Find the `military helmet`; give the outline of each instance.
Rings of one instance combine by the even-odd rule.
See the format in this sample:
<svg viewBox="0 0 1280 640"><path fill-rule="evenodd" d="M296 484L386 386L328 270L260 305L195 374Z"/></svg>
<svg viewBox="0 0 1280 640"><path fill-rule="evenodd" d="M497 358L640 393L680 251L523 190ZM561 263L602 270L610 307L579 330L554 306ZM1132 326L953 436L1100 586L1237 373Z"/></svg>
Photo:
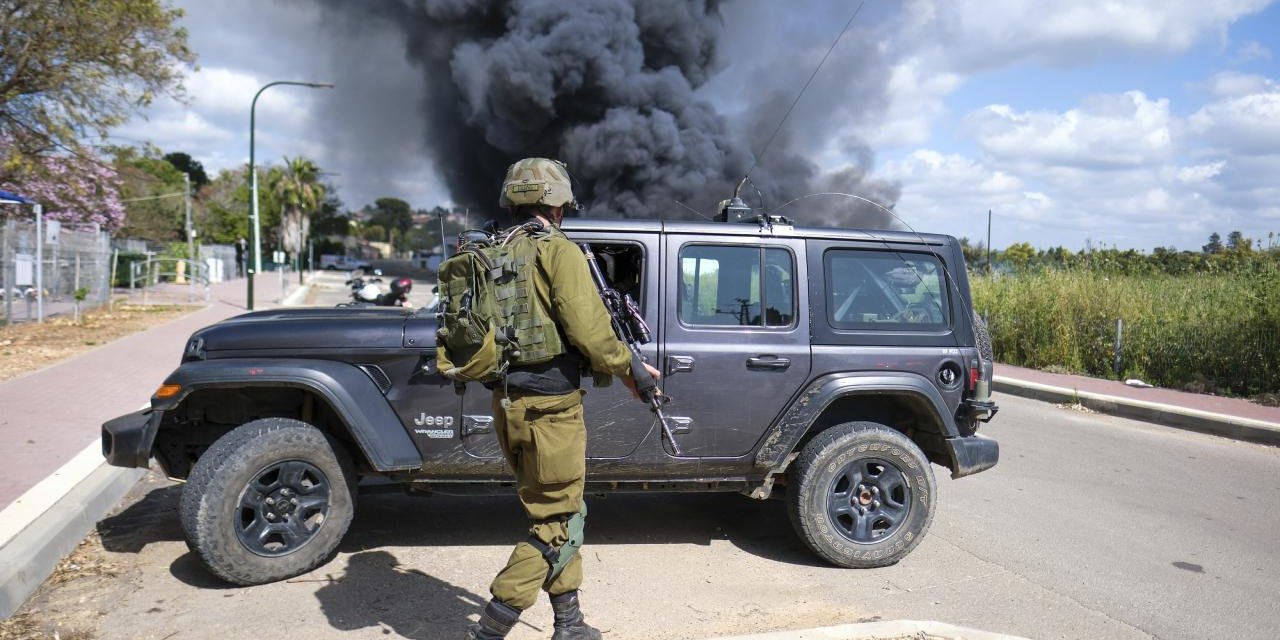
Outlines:
<svg viewBox="0 0 1280 640"><path fill-rule="evenodd" d="M566 164L557 160L542 158L527 158L510 165L502 186L499 202L500 207L512 207L524 205L534 205L561 206L571 210L579 207L572 192L571 181Z"/></svg>

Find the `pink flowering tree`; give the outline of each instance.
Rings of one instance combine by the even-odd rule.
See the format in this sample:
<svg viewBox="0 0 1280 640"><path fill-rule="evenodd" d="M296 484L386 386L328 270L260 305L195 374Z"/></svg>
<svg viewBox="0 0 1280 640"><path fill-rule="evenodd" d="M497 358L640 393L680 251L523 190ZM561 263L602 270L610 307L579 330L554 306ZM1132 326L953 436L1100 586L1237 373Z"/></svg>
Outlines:
<svg viewBox="0 0 1280 640"><path fill-rule="evenodd" d="M114 231L124 222L125 208L120 197L120 181L115 169L109 164L91 157L58 155L43 157L21 170L0 172L0 189L16 193L43 205L45 218L67 223L95 223L108 232Z"/></svg>

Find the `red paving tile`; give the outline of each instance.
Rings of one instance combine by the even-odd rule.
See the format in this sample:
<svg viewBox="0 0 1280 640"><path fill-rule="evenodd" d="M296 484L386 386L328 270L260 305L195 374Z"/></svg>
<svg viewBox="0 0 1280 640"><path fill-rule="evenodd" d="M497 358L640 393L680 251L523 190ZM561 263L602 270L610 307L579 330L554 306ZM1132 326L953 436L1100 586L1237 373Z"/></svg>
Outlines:
<svg viewBox="0 0 1280 640"><path fill-rule="evenodd" d="M244 313L245 281L240 279L214 285L211 304L204 308L160 326L125 337L65 361L0 384L0 504L0 511L100 437L100 426L104 421L141 408L157 386L178 364L186 339L192 332L226 318ZM255 298L258 308L273 306L280 296L278 280L274 274L262 274L255 283Z"/></svg>

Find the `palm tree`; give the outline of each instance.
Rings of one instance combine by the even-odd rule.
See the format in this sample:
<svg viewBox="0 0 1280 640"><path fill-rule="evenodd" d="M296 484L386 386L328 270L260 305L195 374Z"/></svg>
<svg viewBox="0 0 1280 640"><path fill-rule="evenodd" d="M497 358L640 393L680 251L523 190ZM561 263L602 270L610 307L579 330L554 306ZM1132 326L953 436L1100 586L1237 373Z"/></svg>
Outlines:
<svg viewBox="0 0 1280 640"><path fill-rule="evenodd" d="M325 198L325 188L319 181L319 167L311 160L301 157L290 159L286 155L284 167L273 167L269 173L268 182L271 191L281 206L280 241L283 249L300 258L305 240L309 236L310 216L318 211Z"/></svg>

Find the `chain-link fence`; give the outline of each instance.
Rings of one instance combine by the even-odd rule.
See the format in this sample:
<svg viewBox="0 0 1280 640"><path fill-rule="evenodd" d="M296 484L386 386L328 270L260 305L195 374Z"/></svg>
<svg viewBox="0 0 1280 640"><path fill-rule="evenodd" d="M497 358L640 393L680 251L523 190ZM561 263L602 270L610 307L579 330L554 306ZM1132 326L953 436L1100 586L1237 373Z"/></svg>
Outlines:
<svg viewBox="0 0 1280 640"><path fill-rule="evenodd" d="M112 258L109 235L93 225L57 225L56 232L44 234L42 251L37 253L37 238L35 221L12 219L0 220L0 322L18 322L37 319L42 305L44 316L72 313L79 302L81 309L97 306L109 301ZM43 290L43 299L38 299L36 287L38 280Z"/></svg>

